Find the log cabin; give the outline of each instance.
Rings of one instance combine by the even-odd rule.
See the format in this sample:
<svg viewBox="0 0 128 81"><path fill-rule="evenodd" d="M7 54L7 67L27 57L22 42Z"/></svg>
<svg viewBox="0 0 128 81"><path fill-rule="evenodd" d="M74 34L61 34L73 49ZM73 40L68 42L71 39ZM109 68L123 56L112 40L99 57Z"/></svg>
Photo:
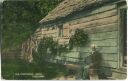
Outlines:
<svg viewBox="0 0 128 81"><path fill-rule="evenodd" d="M97 50L101 53L102 57L102 65L101 63L102 70L102 74L104 74L112 79L126 79L127 53L127 42L126 44L127 36L127 8L126 1L124 0L64 0L64 1L60 3L57 7L50 12L49 12L47 16L40 21L39 20L40 26L40 28L36 31L35 35L38 40L44 37L45 36L51 36L61 44L68 44L70 38L76 29L81 29L86 31L89 35L90 41L87 47L81 47L79 51L75 48L74 48L68 53L62 55L64 56L57 56L52 62L59 62L63 59L65 59L66 63L73 63L78 62L78 58L80 55L83 59L84 58L88 57L91 53L92 49L91 50L91 45L95 45Z"/></svg>

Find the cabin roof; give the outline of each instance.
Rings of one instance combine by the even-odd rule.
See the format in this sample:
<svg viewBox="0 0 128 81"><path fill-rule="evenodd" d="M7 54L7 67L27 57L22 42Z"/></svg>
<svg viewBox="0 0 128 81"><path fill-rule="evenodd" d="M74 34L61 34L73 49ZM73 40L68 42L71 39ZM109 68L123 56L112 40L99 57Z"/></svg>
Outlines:
<svg viewBox="0 0 128 81"><path fill-rule="evenodd" d="M42 23L54 20L64 17L65 17L70 14L76 11L80 11L84 9L90 7L88 6L93 6L91 8L98 4L98 5L101 4L106 3L112 1L121 1L119 0L64 0L64 1L60 3L57 7L50 12L49 12L47 16L40 21L39 23Z"/></svg>

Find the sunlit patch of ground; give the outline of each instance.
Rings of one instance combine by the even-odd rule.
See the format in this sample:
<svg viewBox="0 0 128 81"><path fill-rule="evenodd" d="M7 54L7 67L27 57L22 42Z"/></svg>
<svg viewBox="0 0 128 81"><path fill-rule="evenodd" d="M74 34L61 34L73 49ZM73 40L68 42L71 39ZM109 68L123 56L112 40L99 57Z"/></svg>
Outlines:
<svg viewBox="0 0 128 81"><path fill-rule="evenodd" d="M54 80L76 80L74 75L71 75L67 76L60 76L53 79Z"/></svg>

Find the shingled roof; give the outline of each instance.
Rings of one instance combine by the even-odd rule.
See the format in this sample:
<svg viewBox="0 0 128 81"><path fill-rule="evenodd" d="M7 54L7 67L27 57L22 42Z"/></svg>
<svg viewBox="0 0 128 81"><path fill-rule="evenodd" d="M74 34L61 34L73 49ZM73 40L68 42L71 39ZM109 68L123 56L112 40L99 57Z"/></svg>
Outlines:
<svg viewBox="0 0 128 81"><path fill-rule="evenodd" d="M121 1L119 0L64 0L64 1L60 3L57 7L50 12L49 13L46 17L39 22L40 23L41 23L53 20L60 18L65 17L70 14L76 11L79 11L87 7L92 5L92 6L97 4L101 4L112 1Z"/></svg>

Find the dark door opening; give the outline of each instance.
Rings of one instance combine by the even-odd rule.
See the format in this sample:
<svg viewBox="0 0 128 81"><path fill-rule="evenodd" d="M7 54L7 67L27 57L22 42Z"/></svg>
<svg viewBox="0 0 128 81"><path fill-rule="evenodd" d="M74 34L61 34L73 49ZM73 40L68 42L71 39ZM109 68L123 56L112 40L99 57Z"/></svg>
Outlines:
<svg viewBox="0 0 128 81"><path fill-rule="evenodd" d="M127 10L128 9L124 8L120 10L121 12L120 11L121 15L121 29L120 27L121 31L121 45L123 57L123 66L126 66L127 62Z"/></svg>

